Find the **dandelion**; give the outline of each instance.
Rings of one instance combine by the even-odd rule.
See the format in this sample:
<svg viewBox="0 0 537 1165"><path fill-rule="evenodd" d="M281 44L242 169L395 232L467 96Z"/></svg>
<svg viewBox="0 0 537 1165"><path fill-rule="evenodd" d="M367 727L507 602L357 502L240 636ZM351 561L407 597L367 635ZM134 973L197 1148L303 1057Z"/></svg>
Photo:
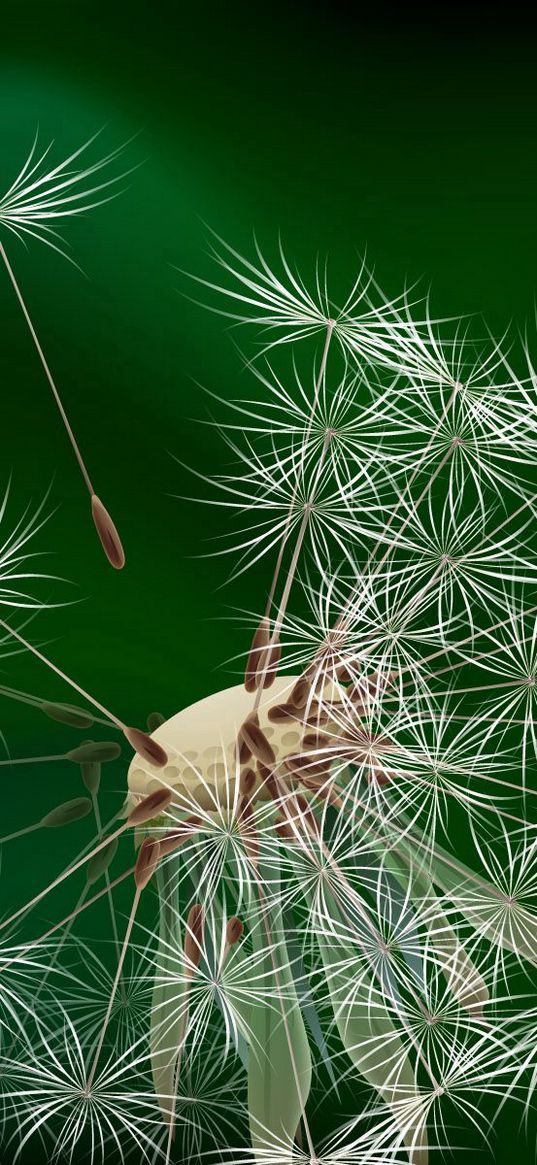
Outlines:
<svg viewBox="0 0 537 1165"><path fill-rule="evenodd" d="M6 622L3 630L73 688L91 711L4 690L68 728L86 729L85 716L118 727L136 753L129 764L127 800L109 826L102 823L96 799L112 741L83 742L60 755L78 766L85 795L55 812L64 822L83 805L94 813L97 838L2 925L13 926L57 886L84 870L85 890L69 914L20 948L28 960L56 935L78 927L89 909L134 874L134 893L121 933L110 910L116 957L113 970L101 973L98 956L88 957L88 995L79 972L48 1014L52 1034L35 1015L45 1072L38 1130L60 1125L59 1144L73 1154L80 1129L90 1129L96 1158L106 1145L102 1113L109 1113L111 1136L130 1132L134 1151L173 1159L214 1149L236 1161L314 1165L402 1162L425 1165L432 1151L451 1145L455 1120L492 1137L484 1096L494 1108L531 1096L537 1074L528 981L537 962L534 793L530 778L534 747L534 548L535 374L525 345L519 373L503 341L472 336L471 323L434 321L408 290L389 302L365 267L339 308L319 267L310 290L281 252L275 265L258 252L252 262L218 240L213 251L221 273L204 286L213 307L264 332L261 350L247 364L257 395L228 405L220 429L233 465L215 476L215 504L244 522L213 552L235 555L232 578L263 558L270 561L267 590L253 602L235 660L243 680L172 715L149 714L146 731L127 727ZM9 1075L22 1147L30 1136L26 1107L34 1083L13 1052ZM327 1080L331 1129L320 1139L315 1118ZM144 1079L140 1105L121 1074L126 1066ZM123 861L122 838L130 834L137 850L134 865ZM345 1091L351 1085L354 1108L350 1115Z"/></svg>

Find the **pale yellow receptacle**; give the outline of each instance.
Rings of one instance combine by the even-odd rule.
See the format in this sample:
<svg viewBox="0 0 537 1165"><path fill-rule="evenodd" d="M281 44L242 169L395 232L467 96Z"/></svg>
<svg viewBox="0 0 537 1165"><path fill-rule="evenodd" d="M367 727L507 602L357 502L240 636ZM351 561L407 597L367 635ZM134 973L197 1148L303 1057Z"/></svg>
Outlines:
<svg viewBox="0 0 537 1165"><path fill-rule="evenodd" d="M153 766L138 754L133 757L128 773L128 787L132 798L143 796L164 785L176 790L179 803L184 796L186 803L210 810L217 804L224 805L232 800L236 781L239 773L236 749L237 732L253 709L255 697L241 684L213 694L180 711L151 734L168 753L168 764L163 770ZM294 721L273 724L268 718L268 711L274 705L286 702L296 680L296 676L277 676L272 686L263 693L258 709L259 725L273 749L277 765L289 780L289 774L283 765L284 759L300 750L303 733L301 723ZM331 684L325 686L324 697L333 700L338 695ZM257 789L262 782L257 776ZM330 723L323 730L330 732ZM251 763L255 771L255 759Z"/></svg>

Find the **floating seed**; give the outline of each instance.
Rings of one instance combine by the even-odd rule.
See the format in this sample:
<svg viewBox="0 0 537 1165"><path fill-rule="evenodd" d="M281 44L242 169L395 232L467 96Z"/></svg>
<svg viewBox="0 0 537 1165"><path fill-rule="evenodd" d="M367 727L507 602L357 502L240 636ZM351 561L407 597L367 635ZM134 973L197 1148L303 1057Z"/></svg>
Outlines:
<svg viewBox="0 0 537 1165"><path fill-rule="evenodd" d="M279 640L275 640L271 646L268 653L268 658L265 665L265 670L263 676L263 689L267 689L271 687L276 677L277 672L277 668L281 658L281 645Z"/></svg>
<svg viewBox="0 0 537 1165"><path fill-rule="evenodd" d="M113 860L118 847L118 838L113 838L107 847L94 856L88 864L86 874L88 883L92 884L105 874Z"/></svg>
<svg viewBox="0 0 537 1165"><path fill-rule="evenodd" d="M91 505L93 520L104 551L111 565L116 569L123 569L125 562L125 556L118 532L108 512L98 497L94 493L91 498Z"/></svg>
<svg viewBox="0 0 537 1165"><path fill-rule="evenodd" d="M127 825L131 827L135 827L143 824L153 819L161 814L168 806L172 797L172 793L170 789L163 788L149 794L133 808L127 820Z"/></svg>
<svg viewBox="0 0 537 1165"><path fill-rule="evenodd" d="M92 726L94 722L93 716L85 710L72 705L57 703L46 702L41 705L42 710L49 718L74 728L83 730Z"/></svg>
<svg viewBox="0 0 537 1165"><path fill-rule="evenodd" d="M131 727L125 727L123 730L126 738L129 742L134 750L142 756L149 763L159 767L165 767L168 762L168 756L164 749L151 737L146 733L141 730Z"/></svg>
<svg viewBox="0 0 537 1165"><path fill-rule="evenodd" d="M121 755L121 748L119 744L115 742L99 742L89 741L66 753L66 759L79 764L90 762L103 763L115 760Z"/></svg>
<svg viewBox="0 0 537 1165"><path fill-rule="evenodd" d="M87 816L92 811L92 803L90 799L85 797L81 797L66 802L52 810L41 819L40 825L45 828L58 828L75 822Z"/></svg>
<svg viewBox="0 0 537 1165"><path fill-rule="evenodd" d="M148 715L147 720L147 727L150 734L165 723L165 717L161 713L157 712L153 712Z"/></svg>

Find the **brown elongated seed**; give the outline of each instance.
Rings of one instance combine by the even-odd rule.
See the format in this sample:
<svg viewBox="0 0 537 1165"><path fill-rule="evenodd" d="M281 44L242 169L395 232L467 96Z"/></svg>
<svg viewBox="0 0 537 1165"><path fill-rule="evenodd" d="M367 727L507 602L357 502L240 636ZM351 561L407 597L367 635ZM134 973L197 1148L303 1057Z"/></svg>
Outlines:
<svg viewBox="0 0 537 1165"><path fill-rule="evenodd" d="M351 669L346 663L340 663L335 670L335 676L338 681L344 683L354 683L356 676L356 671Z"/></svg>
<svg viewBox="0 0 537 1165"><path fill-rule="evenodd" d="M256 774L252 768L249 768L241 772L239 786L241 795L248 795L252 792L256 782Z"/></svg>
<svg viewBox="0 0 537 1165"><path fill-rule="evenodd" d="M66 725L74 728L83 730L92 726L94 722L94 718L90 713L83 709L73 705L48 702L41 704L41 709L49 718Z"/></svg>
<svg viewBox="0 0 537 1165"><path fill-rule="evenodd" d="M332 710L327 704L318 704L311 712L304 722L307 727L318 727L323 724L325 724L332 718Z"/></svg>
<svg viewBox="0 0 537 1165"><path fill-rule="evenodd" d="M292 703L282 703L271 707L268 712L268 717L269 721L276 723L284 722L288 720L297 720L297 709Z"/></svg>
<svg viewBox="0 0 537 1165"><path fill-rule="evenodd" d="M159 838L161 857L165 857L176 850L198 831L202 823L200 818L193 815L185 819L179 827L166 833L163 837Z"/></svg>
<svg viewBox="0 0 537 1165"><path fill-rule="evenodd" d="M123 731L126 738L131 745L135 752L139 753L146 761L158 767L164 767L168 762L168 756L164 749L151 737L146 733L141 730L131 727L125 727Z"/></svg>
<svg viewBox="0 0 537 1165"><path fill-rule="evenodd" d="M253 637L245 670L244 683L247 692L252 692L257 688L259 674L262 669L262 658L264 654L270 638L270 625L267 617L263 617L260 621Z"/></svg>
<svg viewBox="0 0 537 1165"><path fill-rule="evenodd" d="M238 739L238 757L240 766L247 763L251 759L252 755L251 749L250 749L245 740Z"/></svg>
<svg viewBox="0 0 537 1165"><path fill-rule="evenodd" d="M199 967L203 948L204 924L204 913L202 905L198 903L192 906L188 914L187 923L184 940L184 953L187 969L191 973Z"/></svg>
<svg viewBox="0 0 537 1165"><path fill-rule="evenodd" d="M125 555L119 535L110 515L98 497L94 493L91 497L91 507L93 520L104 551L108 560L114 569L121 570L125 564Z"/></svg>
<svg viewBox="0 0 537 1165"><path fill-rule="evenodd" d="M309 679L305 676L303 676L296 682L290 694L290 701L295 708L301 708L305 706L310 692L311 686Z"/></svg>
<svg viewBox="0 0 537 1165"><path fill-rule="evenodd" d="M300 813L306 821L309 827L318 833L318 826L314 815L306 798L302 794L298 793L295 798L296 803Z"/></svg>
<svg viewBox="0 0 537 1165"><path fill-rule="evenodd" d="M286 840L296 840L296 835L288 821L281 817L275 821L274 829L279 836Z"/></svg>
<svg viewBox="0 0 537 1165"><path fill-rule="evenodd" d="M325 749L328 747L333 746L334 742L327 734L319 733L307 732L303 738L302 744L308 748Z"/></svg>
<svg viewBox="0 0 537 1165"><path fill-rule="evenodd" d="M81 775L82 781L86 788L92 795L96 796L99 790L101 777L101 766L100 762L95 762L85 762L80 765Z"/></svg>
<svg viewBox="0 0 537 1165"><path fill-rule="evenodd" d="M226 928L226 944L231 947L239 941L242 936L244 929L242 921L238 917L234 916L228 920Z"/></svg>
<svg viewBox="0 0 537 1165"><path fill-rule="evenodd" d="M281 644L279 639L275 639L268 650L267 656L262 674L263 684L263 689L267 689L271 687L276 677L278 665L281 658Z"/></svg>
<svg viewBox="0 0 537 1165"><path fill-rule="evenodd" d="M134 871L134 877L137 889L140 890L144 889L152 877L157 867L160 855L159 850L159 844L156 838L148 837L143 841L139 851Z"/></svg>
<svg viewBox="0 0 537 1165"><path fill-rule="evenodd" d="M248 748L255 757L263 763L269 766L275 764L275 754L270 743L259 726L252 720L248 719L242 725L239 736L241 741L245 742Z"/></svg>
<svg viewBox="0 0 537 1165"><path fill-rule="evenodd" d="M88 864L86 872L87 883L91 885L99 879L109 868L117 851L118 845L118 838L113 838L107 847L93 857Z"/></svg>
<svg viewBox="0 0 537 1165"><path fill-rule="evenodd" d="M69 801L58 806L45 815L40 821L40 825L44 828L59 828L75 822L84 818L92 811L92 803L90 799L86 797L80 797Z"/></svg>
<svg viewBox="0 0 537 1165"><path fill-rule="evenodd" d="M308 777L303 777L302 784L317 796L329 801L329 803L338 808L342 807L343 803L334 791L332 783L318 778Z"/></svg>
<svg viewBox="0 0 537 1165"><path fill-rule="evenodd" d="M145 823L153 819L165 811L169 805L172 798L172 790L163 788L149 794L133 808L127 819L127 825L131 827L136 827Z"/></svg>
<svg viewBox="0 0 537 1165"><path fill-rule="evenodd" d="M269 794L273 800L278 800L279 797L276 780L272 770L262 763L258 761L257 764L257 771L259 775L262 786L267 788Z"/></svg>
<svg viewBox="0 0 537 1165"><path fill-rule="evenodd" d="M121 754L121 748L119 744L114 742L88 741L73 749L65 754L67 759L75 763L82 764L88 762L106 763L117 759Z"/></svg>
<svg viewBox="0 0 537 1165"><path fill-rule="evenodd" d="M153 712L148 715L147 720L147 727L150 734L154 732L158 727L162 726L165 722L165 717L161 713L157 712Z"/></svg>

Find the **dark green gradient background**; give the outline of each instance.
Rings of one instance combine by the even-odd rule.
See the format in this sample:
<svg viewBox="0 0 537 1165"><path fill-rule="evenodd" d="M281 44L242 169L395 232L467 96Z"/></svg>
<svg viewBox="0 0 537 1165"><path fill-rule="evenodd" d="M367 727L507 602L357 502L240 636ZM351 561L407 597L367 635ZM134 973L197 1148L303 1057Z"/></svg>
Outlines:
<svg viewBox="0 0 537 1165"><path fill-rule="evenodd" d="M135 136L126 153L127 165L141 163L120 198L64 230L85 276L45 248L4 238L96 484L121 529L127 556L126 571L118 575L106 566L90 524L86 494L8 280L0 270L1 486L13 474L11 517L51 486L50 505L58 508L39 541L48 552L45 568L71 581L44 586L51 600L77 604L39 616L32 628L57 661L129 723L144 724L146 713L156 708L167 714L234 680L241 664L229 661L248 644L232 609L257 607L267 571L263 568L220 590L230 564L202 556L222 527L222 511L172 498L199 488L173 456L210 473L225 467L228 458L217 433L193 420L208 415L197 381L226 397L247 392L249 385L224 321L187 301L188 282L173 267L211 276L205 222L240 249L251 251L254 228L262 246L274 254L279 231L289 256L308 274L317 256L329 256L334 300L344 299L364 249L389 294L422 277L437 316L480 311L495 332L532 317L537 277L536 193L537 185L535 54L531 28L461 26L449 12L435 27L387 19L383 29L354 9L317 4L257 5L61 4L27 5L3 13L0 51L1 187L11 184L38 125L43 143L55 137L58 153L67 152L104 124L106 148ZM2 912L20 903L86 841L86 823L54 836L39 834L3 859ZM65 766L3 770L5 823L15 829L80 790L76 770ZM61 751L79 738L33 711L3 700L0 723L12 756ZM70 698L67 691L30 658L3 659L0 680L50 698ZM126 760L107 768L103 791L103 815L113 812L125 780ZM36 910L33 927L55 919L76 895L72 889ZM495 1159L505 1161L517 1135L505 1127ZM106 926L106 911L85 920L86 935ZM518 1160L534 1158L521 1137Z"/></svg>

